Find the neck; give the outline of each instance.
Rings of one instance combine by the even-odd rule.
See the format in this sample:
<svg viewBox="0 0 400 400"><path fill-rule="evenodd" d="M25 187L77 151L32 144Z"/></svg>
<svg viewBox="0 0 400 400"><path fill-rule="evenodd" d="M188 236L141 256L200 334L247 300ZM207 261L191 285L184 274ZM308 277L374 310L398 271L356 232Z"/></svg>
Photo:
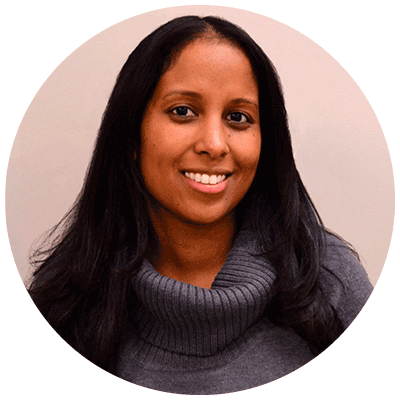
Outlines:
<svg viewBox="0 0 400 400"><path fill-rule="evenodd" d="M232 247L236 234L235 212L230 213L221 220L211 224L203 225L192 224L182 220L163 209L156 212L150 209L150 214L153 226L153 233L155 237L147 253L147 258L160 274L190 284L206 288L210 288L215 277L224 263L227 256Z"/></svg>

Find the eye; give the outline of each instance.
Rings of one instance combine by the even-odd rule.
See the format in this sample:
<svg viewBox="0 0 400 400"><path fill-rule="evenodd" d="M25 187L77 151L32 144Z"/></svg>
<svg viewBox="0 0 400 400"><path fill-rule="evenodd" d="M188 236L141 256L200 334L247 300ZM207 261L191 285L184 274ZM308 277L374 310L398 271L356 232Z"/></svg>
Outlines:
<svg viewBox="0 0 400 400"><path fill-rule="evenodd" d="M242 123L249 123L251 122L249 118L244 114L240 112L233 112L228 115L228 120L232 122L244 124Z"/></svg>
<svg viewBox="0 0 400 400"><path fill-rule="evenodd" d="M171 109L172 114L177 116L180 117L191 117L195 116L194 112L189 108L185 106L181 106L177 107L172 110Z"/></svg>

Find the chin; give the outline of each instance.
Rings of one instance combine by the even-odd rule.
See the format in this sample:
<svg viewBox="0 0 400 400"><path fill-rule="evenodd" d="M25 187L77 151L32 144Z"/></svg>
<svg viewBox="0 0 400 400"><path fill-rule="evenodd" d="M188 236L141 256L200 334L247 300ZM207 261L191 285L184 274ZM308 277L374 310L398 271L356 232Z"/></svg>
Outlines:
<svg viewBox="0 0 400 400"><path fill-rule="evenodd" d="M234 215L235 206L227 208L219 206L215 207L202 206L198 204L186 204L182 207L176 207L176 205L163 205L154 198L152 203L151 201L151 211L156 215L159 220L165 219L165 221L173 219L177 219L184 223L196 226L203 226L215 224L224 220L232 218Z"/></svg>
<svg viewBox="0 0 400 400"><path fill-rule="evenodd" d="M233 210L228 212L222 213L210 214L210 213L206 215L204 213L196 215L197 214L191 214L190 216L186 215L182 215L178 216L181 220L185 222L193 225L202 226L215 224L225 219L227 219L232 218L233 214Z"/></svg>

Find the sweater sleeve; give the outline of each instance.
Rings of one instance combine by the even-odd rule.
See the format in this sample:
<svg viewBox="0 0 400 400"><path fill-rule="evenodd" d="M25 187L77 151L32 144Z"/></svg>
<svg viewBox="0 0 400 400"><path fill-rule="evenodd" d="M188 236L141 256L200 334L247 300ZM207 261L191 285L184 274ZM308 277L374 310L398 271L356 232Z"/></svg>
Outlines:
<svg viewBox="0 0 400 400"><path fill-rule="evenodd" d="M322 282L325 293L329 297L331 304L336 310L343 324L345 329L350 325L362 309L372 292L373 288L368 278L367 273L348 246L340 240L332 235L328 235L326 253L324 265L324 272L322 276Z"/></svg>

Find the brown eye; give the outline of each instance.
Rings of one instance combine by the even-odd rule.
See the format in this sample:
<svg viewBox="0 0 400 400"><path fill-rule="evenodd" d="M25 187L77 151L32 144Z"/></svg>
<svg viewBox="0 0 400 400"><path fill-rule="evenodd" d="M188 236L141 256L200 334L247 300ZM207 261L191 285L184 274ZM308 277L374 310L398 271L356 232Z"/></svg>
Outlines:
<svg viewBox="0 0 400 400"><path fill-rule="evenodd" d="M182 106L181 106L174 108L172 111L173 114L182 117L187 117L194 116L194 113L188 107Z"/></svg>
<svg viewBox="0 0 400 400"><path fill-rule="evenodd" d="M240 123L245 123L250 122L249 120L243 113L239 112L236 112L229 114L228 119L233 122Z"/></svg>

